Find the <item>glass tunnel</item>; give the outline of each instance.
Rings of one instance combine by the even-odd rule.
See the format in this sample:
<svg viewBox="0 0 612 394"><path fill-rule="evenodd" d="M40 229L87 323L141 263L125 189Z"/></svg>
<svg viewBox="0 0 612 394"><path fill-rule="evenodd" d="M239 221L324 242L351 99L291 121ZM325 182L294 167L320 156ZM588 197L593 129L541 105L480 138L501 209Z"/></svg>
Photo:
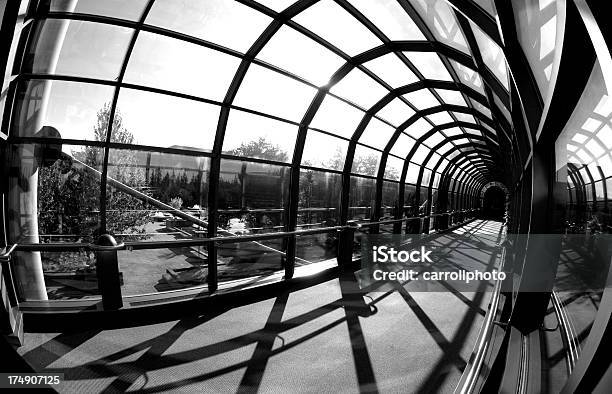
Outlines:
<svg viewBox="0 0 612 394"><path fill-rule="evenodd" d="M587 0L0 0L0 232L3 353L16 357L10 372L61 374L58 392L452 392L583 393L612 391L609 345L612 338L612 277L609 273L612 254L612 99L611 29L603 3ZM410 250L433 248L441 252L418 280L372 280L371 250L384 244ZM439 277L425 284L425 273L457 273L483 269L505 274L466 286Z"/></svg>

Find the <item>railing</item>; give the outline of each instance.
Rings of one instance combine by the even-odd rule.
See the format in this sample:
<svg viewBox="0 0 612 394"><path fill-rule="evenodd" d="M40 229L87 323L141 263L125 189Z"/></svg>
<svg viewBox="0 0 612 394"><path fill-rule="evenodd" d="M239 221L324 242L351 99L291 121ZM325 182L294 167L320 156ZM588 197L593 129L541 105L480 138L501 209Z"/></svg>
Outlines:
<svg viewBox="0 0 612 394"><path fill-rule="evenodd" d="M421 224L417 233L421 233L423 221L429 218L447 215L456 215L470 217L479 209L470 209L466 210L438 213L427 216L418 216L372 222L359 223L355 221L349 221L347 225L279 232L274 232L259 234L235 235L228 232L224 236L208 237L178 240L158 241L137 241L118 243L108 234L100 236L96 243L42 243L13 245L11 252L27 251L54 252L67 252L90 251L96 253L96 272L99 290L102 296L104 309L111 310L121 308L122 304L120 277L118 266L118 251L126 250L130 251L175 248L189 248L206 246L210 248L215 248L222 244L241 243L251 242L256 243L267 240L282 239L337 232L338 236L336 255L338 266L342 269L350 265L353 259L353 251L356 232L368 229L373 233L377 233L380 226L387 225L394 225L393 233L401 234L401 223L419 220ZM295 267L295 255L289 256L284 251L259 244L257 244L282 256L285 274L284 281L292 278ZM219 279L217 269L218 261L214 258L207 258L208 276L206 280L209 292L216 292Z"/></svg>
<svg viewBox="0 0 612 394"><path fill-rule="evenodd" d="M11 342L16 345L20 345L23 341L23 318L19 308L19 304L16 290L14 286L15 283L10 262L12 254L17 248L17 244L4 248L0 250L0 296L1 300L0 305L0 333L4 335Z"/></svg>

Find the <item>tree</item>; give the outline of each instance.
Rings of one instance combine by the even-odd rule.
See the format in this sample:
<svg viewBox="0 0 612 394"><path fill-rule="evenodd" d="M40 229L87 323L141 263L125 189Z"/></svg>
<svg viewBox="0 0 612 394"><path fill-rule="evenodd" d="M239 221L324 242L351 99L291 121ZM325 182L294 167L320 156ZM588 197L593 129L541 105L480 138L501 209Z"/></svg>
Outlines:
<svg viewBox="0 0 612 394"><path fill-rule="evenodd" d="M240 146L227 152L228 154L236 156L247 157L252 157L274 161L285 162L288 160L288 156L287 152L283 151L281 147L266 140L265 137L259 137L258 139L247 142L243 142Z"/></svg>
<svg viewBox="0 0 612 394"><path fill-rule="evenodd" d="M103 148L88 145L80 150L72 150L72 156L64 155L50 166L39 169L39 226L43 234L57 234L71 236L72 240L80 240L84 242L92 242L98 232L98 215L100 199L100 175L77 163L78 161L100 172L103 164ZM131 195L116 189L109 183L106 190L107 218L107 232L114 234L127 234L131 237L141 238L145 231L143 227L149 220L144 203ZM108 177L138 190L146 186L144 169L138 167L136 154L132 151L111 149L109 153ZM96 123L93 127L94 141L105 141L110 115L110 105L106 104L98 111ZM112 142L131 144L135 142L133 135L123 126L121 113L117 110L113 122Z"/></svg>

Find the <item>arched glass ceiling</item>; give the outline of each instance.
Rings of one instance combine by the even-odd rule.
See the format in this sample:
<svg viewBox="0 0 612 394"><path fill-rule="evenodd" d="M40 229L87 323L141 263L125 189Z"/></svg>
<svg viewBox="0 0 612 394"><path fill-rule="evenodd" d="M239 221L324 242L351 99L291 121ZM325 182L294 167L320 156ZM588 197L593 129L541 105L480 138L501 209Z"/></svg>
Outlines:
<svg viewBox="0 0 612 394"><path fill-rule="evenodd" d="M18 116L14 117L12 134L21 137L33 136L38 129L28 126L27 112L37 91L44 89L38 123L57 127L63 138L78 141L117 142L110 127L111 136L96 136L90 132L100 110L107 105L134 137L131 145L213 153L216 148L224 154L336 171L347 169L358 175L400 180L405 160L413 162L407 169L409 183L414 169L424 165L432 168L448 153L444 160L451 159L458 144L476 144L495 155L500 129L491 113L500 113L509 123L511 119L496 88L488 95L487 85L500 84L508 90L508 75L501 48L472 22L463 28L454 9L443 0L358 0L282 1L168 0L117 2L42 0L32 28L18 86ZM272 157L261 152L238 149L245 141L270 141L283 153ZM447 138L459 135L466 136L438 147L438 152L423 164L430 150ZM483 76L471 56L477 50L489 71ZM476 166L478 153L467 160L465 166ZM494 11L488 2L478 2L488 13ZM350 156L354 162L347 166L343 161ZM380 173L378 166L382 159L386 166ZM488 140L473 140L484 135Z"/></svg>

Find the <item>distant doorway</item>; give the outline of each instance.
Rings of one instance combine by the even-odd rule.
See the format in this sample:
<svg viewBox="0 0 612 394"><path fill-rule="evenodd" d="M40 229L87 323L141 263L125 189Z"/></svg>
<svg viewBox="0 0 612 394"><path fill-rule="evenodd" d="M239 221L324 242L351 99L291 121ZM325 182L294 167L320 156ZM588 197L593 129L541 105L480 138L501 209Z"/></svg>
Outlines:
<svg viewBox="0 0 612 394"><path fill-rule="evenodd" d="M483 202L483 207L482 214L484 219L502 221L504 220L505 209L506 205L506 196L504 191L498 187L494 186L487 189L484 195Z"/></svg>

